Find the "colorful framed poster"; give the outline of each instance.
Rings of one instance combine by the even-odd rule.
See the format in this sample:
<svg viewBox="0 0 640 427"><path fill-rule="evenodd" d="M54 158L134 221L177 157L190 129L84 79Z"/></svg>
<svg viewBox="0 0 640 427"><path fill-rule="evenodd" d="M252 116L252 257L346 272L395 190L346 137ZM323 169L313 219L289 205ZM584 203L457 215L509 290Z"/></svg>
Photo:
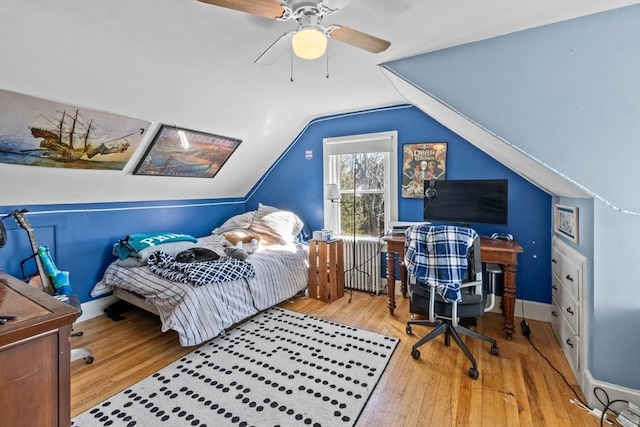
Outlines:
<svg viewBox="0 0 640 427"><path fill-rule="evenodd" d="M409 198L424 198L424 181L433 179L438 180L442 180L446 179L446 166L447 142L434 142L432 143L416 143L403 145L402 189L402 197Z"/></svg>
<svg viewBox="0 0 640 427"><path fill-rule="evenodd" d="M211 178L215 176L239 145L241 140L165 125L161 126L136 167L133 173L137 175L144 175Z"/></svg>

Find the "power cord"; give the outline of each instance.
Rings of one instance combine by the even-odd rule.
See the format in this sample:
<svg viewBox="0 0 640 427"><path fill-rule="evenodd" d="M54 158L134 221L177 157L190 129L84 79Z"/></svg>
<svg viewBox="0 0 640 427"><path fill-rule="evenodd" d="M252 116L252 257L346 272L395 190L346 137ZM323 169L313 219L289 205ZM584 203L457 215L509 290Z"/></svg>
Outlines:
<svg viewBox="0 0 640 427"><path fill-rule="evenodd" d="M607 393L603 388L599 387L594 387L594 395L599 402L604 406L600 420L600 425L603 426L603 421L607 421L606 415L607 411L610 411L617 416L618 421L620 421L620 413L610 408L612 404L620 402L628 403L626 404L629 405L629 401L622 399L609 400L609 397ZM603 392L606 400L606 404L598 395L598 391Z"/></svg>
<svg viewBox="0 0 640 427"><path fill-rule="evenodd" d="M523 318L520 324L523 334L531 345L538 353L548 364L564 381L569 388L573 393L579 403L585 407L589 407L580 397L573 387L566 378L552 363L543 353L539 350L531 339L531 330L527 321L524 315L524 302L522 299L522 316Z"/></svg>
<svg viewBox="0 0 640 427"><path fill-rule="evenodd" d="M591 409L579 396L567 379L535 345L531 340L531 329L524 315L524 301L522 301L522 320L520 323L522 333L527 339L532 346L545 360L549 365L552 368L559 374L576 397L576 399L570 399L570 402L584 411L600 420L600 426L604 427L605 422L610 425L614 423L607 418L607 411L610 411L618 417L620 413L609 408L615 403L622 402L629 404L629 401L622 399L617 399L610 401L607 391L600 387L594 387L594 395L599 402L604 406L603 410L596 408ZM605 394L606 404L598 395L597 391L599 391Z"/></svg>
<svg viewBox="0 0 640 427"><path fill-rule="evenodd" d="M605 390L600 387L594 387L594 394L597 400L604 406L603 411L596 408L591 409L579 396L567 379L535 345L531 339L531 330L527 321L524 315L524 301L522 301L522 314L523 318L520 324L523 334L535 350L542 356L552 369L554 369L561 377L565 382L569 388L575 395L576 399L570 399L570 402L584 411L600 420L600 426L604 427L605 422L610 425L614 423L607 418L607 411L610 411L617 416L620 414L609 407L615 403L622 402L629 403L627 400L619 399L609 401L609 397ZM606 403L599 397L597 391L604 393L606 399Z"/></svg>

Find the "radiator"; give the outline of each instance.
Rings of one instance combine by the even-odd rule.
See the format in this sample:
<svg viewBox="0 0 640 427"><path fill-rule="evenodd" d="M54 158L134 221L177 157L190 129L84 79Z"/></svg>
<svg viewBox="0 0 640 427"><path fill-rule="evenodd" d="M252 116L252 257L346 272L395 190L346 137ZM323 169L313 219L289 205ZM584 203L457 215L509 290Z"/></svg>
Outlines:
<svg viewBox="0 0 640 427"><path fill-rule="evenodd" d="M354 241L352 236L341 236L344 242L345 287L356 290L360 290L379 294L382 285L380 262L380 253L383 247L379 240L375 238L358 238L354 247ZM354 248L355 250L355 269L354 266Z"/></svg>

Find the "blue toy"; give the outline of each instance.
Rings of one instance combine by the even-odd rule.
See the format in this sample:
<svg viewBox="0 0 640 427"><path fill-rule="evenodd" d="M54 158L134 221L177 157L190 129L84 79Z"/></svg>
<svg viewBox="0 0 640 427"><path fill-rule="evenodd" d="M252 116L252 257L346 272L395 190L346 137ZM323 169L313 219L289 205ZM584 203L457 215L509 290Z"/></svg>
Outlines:
<svg viewBox="0 0 640 427"><path fill-rule="evenodd" d="M54 286L56 295L71 295L73 292L69 280L69 272L58 270L51 257L48 247L40 246L38 249L38 255L42 262L45 271L51 279Z"/></svg>

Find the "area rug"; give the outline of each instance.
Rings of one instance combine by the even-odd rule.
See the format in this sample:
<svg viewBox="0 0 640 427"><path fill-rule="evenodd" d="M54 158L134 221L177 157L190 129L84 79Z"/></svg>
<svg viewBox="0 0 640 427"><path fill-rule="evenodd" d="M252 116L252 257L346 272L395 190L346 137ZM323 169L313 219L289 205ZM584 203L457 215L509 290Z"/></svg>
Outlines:
<svg viewBox="0 0 640 427"><path fill-rule="evenodd" d="M353 426L386 367L398 343L398 339L275 307L258 315L129 388L74 418L71 425L75 427L120 426L196 426L200 427L229 426Z"/></svg>

